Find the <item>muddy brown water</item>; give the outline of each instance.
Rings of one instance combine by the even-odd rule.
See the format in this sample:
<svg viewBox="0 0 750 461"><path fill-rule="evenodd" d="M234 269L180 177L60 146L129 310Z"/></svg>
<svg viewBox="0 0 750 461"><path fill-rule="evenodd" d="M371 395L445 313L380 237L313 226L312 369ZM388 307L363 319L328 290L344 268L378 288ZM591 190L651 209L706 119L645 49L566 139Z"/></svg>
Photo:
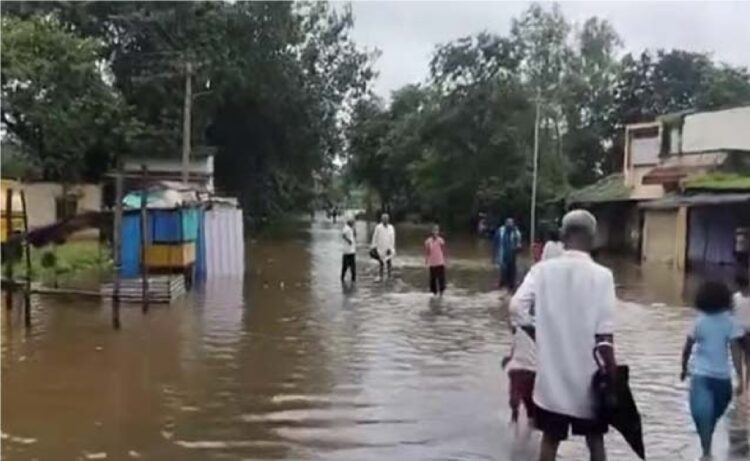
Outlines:
<svg viewBox="0 0 750 461"><path fill-rule="evenodd" d="M288 238L255 241L248 245L248 272L244 280L214 280L171 307L157 306L144 316L138 306L124 307L121 332L111 330L109 305L92 300L34 297L33 328L25 333L17 310L2 313L2 459L7 460L149 459L154 460L533 460L536 434L515 433L508 428L507 381L498 364L509 343L506 312L495 289L487 242L448 236L448 292L442 301L433 301L426 292L426 276L421 255L422 231L401 229L394 278L386 283L374 282L375 267L361 245L358 253L359 281L355 289L343 288L339 281L340 248L339 227L320 221ZM610 259L619 285L617 341L620 358L632 366L632 385L644 419L649 460L695 460L699 450L686 403L686 386L678 381L680 349L692 312L685 307L683 279L661 268L641 268L626 260ZM747 400L735 401L715 433L717 460L749 459ZM611 461L635 459L617 434L606 439ZM562 445L561 460L585 459L583 442L577 439ZM358 223L360 241L366 232L364 223Z"/></svg>

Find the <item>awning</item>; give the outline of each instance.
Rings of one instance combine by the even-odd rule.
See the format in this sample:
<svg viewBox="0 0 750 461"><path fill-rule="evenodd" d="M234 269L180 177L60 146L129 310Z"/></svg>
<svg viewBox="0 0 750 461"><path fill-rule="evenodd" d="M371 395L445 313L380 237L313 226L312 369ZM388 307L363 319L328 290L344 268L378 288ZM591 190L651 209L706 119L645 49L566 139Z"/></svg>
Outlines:
<svg viewBox="0 0 750 461"><path fill-rule="evenodd" d="M750 193L707 194L683 195L673 195L651 201L641 203L638 208L645 209L670 209L682 207L719 205L739 203L750 202Z"/></svg>
<svg viewBox="0 0 750 461"><path fill-rule="evenodd" d="M659 185L671 183L677 183L688 176L705 169L705 167L676 165L671 166L660 166L653 169L644 175L642 179L642 184L651 185Z"/></svg>

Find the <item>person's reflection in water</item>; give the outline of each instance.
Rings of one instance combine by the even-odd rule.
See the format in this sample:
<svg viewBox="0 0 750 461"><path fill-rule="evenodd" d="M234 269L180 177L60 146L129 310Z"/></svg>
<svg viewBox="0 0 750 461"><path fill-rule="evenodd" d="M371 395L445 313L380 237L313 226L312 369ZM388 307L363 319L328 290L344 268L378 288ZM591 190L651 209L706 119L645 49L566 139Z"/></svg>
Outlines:
<svg viewBox="0 0 750 461"><path fill-rule="evenodd" d="M341 284L342 288L342 293L347 297L354 294L356 291L356 284L352 283L343 283Z"/></svg>
<svg viewBox="0 0 750 461"><path fill-rule="evenodd" d="M439 314L443 313L443 303L441 298L431 297L429 300L429 305L430 311L434 314Z"/></svg>
<svg viewBox="0 0 750 461"><path fill-rule="evenodd" d="M729 444L729 460L741 460L750 459L750 432L748 429L748 419L747 402L744 397L737 400L727 413L728 432Z"/></svg>

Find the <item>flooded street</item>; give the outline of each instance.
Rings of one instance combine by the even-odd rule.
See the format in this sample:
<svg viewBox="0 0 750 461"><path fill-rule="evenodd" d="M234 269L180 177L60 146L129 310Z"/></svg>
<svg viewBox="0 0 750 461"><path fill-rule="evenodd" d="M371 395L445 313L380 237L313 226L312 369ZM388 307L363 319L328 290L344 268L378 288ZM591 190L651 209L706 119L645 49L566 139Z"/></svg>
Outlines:
<svg viewBox="0 0 750 461"><path fill-rule="evenodd" d="M507 382L499 361L509 351L507 314L494 287L495 274L488 262L488 242L448 238L448 290L443 301L430 299L421 250L423 231L400 229L394 279L382 284L374 281L376 267L366 255L364 223L357 224L359 282L355 289L343 288L339 281L341 246L338 225L319 222L296 235L248 244L248 271L245 280L214 280L171 307L155 306L145 317L138 306L124 307L121 332L111 330L109 305L90 299L36 298L32 331L25 333L18 311L2 312L2 456L4 460L148 459L153 460L522 460L532 456L508 429ZM617 339L620 361L630 363L633 389L643 416L649 460L696 460L699 449L687 408L686 385L679 382L679 355L692 311L684 307L682 282L667 271L638 267L626 260L614 264L619 291ZM748 402L733 402L715 437L717 460L748 460ZM618 434L607 436L611 461L635 459ZM561 446L562 460L585 460L583 442L577 439Z"/></svg>

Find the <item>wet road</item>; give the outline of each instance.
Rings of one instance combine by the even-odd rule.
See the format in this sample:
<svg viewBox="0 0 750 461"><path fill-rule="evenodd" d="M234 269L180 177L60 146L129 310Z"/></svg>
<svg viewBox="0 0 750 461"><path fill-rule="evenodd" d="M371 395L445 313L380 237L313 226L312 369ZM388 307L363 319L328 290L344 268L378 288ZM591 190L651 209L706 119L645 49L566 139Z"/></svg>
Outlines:
<svg viewBox="0 0 750 461"><path fill-rule="evenodd" d="M399 229L399 252L393 281L374 283L375 266L367 260L365 247L359 249L360 282L355 289L344 289L339 282L340 246L338 226L318 222L308 231L283 239L258 241L248 245L249 271L245 280L215 280L177 305L153 308L145 317L137 306L124 309L122 331L112 332L108 307L92 300L36 298L31 333L25 333L16 312L2 312L2 456L4 460L146 459L215 460L521 460L533 456L532 443L508 431L507 382L498 362L508 350L506 311L493 288L494 274L486 259L486 243L448 238L449 252L448 291L442 302L429 299L421 254L422 232ZM680 349L692 312L682 306L683 283L665 270L637 267L625 261L612 261L619 285L618 340L620 358L632 365L633 387L644 418L649 459L665 461L696 459L698 448L687 409L686 388L678 379ZM744 400L732 405L716 434L717 459L748 459L748 403ZM616 434L607 438L611 461L635 459ZM561 459L584 460L583 442L577 440L563 445ZM360 222L357 235L364 236L366 229Z"/></svg>

